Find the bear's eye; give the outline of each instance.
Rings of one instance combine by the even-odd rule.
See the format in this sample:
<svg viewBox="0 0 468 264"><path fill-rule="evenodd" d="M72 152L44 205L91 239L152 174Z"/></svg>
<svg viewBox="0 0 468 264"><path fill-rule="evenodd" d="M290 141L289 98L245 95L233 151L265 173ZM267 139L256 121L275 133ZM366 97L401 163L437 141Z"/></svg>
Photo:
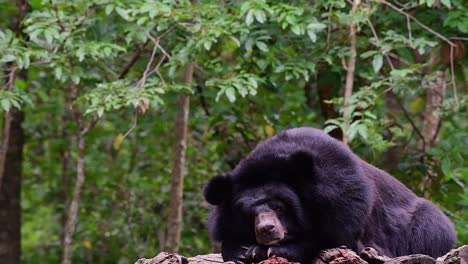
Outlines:
<svg viewBox="0 0 468 264"><path fill-rule="evenodd" d="M283 207L281 205L277 204L272 204L271 206L271 210L272 209L278 213L282 212L283 211Z"/></svg>

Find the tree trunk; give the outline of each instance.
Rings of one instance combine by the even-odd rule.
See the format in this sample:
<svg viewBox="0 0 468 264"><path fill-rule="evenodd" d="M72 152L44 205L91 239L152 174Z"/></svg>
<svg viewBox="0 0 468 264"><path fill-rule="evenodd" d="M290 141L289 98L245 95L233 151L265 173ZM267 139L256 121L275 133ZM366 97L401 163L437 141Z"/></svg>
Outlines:
<svg viewBox="0 0 468 264"><path fill-rule="evenodd" d="M21 204L20 206L21 194L22 164L23 157L24 133L22 126L24 118L24 113L17 109L13 108L3 114L3 125L2 146L0 158L0 259L2 263L9 264L15 264L20 263L21 249ZM11 27L18 37L23 34L21 24L24 18L31 8L27 0L17 0L16 5L18 12L16 19ZM12 63L7 85L7 90L12 90L16 78L27 80L27 70L21 70L17 75L16 70L16 65Z"/></svg>
<svg viewBox="0 0 468 264"><path fill-rule="evenodd" d="M357 27L355 22L352 22L349 27L350 51L350 56L347 65L346 64L347 70L344 97L344 109L343 113L345 130L343 134L343 141L346 145L348 142L348 138L347 134L352 120L349 104L351 103L349 101L353 91L354 76L357 52L356 45L357 40L356 39L356 33ZM361 1L359 0L353 0L351 13L356 13Z"/></svg>
<svg viewBox="0 0 468 264"><path fill-rule="evenodd" d="M1 146L6 152L5 165L3 175L3 183L0 190L0 259L2 263L9 264L13 264L20 263L20 254L21 250L20 243L21 236L20 232L21 214L20 200L21 186L22 160L23 155L24 135L23 129L21 126L24 117L23 113L15 109L11 109L9 113L9 138L7 146ZM6 125L7 119L4 119L4 126Z"/></svg>
<svg viewBox="0 0 468 264"><path fill-rule="evenodd" d="M63 207L61 219L61 235L60 233L62 247L64 246L65 230L66 223L67 219L67 210L69 202L69 191L71 168L72 164L70 147L72 144L71 139L72 135L70 132L70 125L73 121L73 117L71 111L70 112L72 102L69 96L70 91L66 90L64 97L64 112L62 118L62 139L65 143L63 149L61 150L62 172L62 182L60 198L59 202L63 203Z"/></svg>
<svg viewBox="0 0 468 264"><path fill-rule="evenodd" d="M76 178L73 197L69 208L65 227L63 252L61 264L72 264L72 247L73 237L78 217L78 212L80 203L81 193L82 192L85 179L85 154L86 134L88 130L84 126L84 119L77 105L74 103L72 107L73 114L77 125L77 130L76 134L77 142L77 149ZM78 95L78 88L76 84L72 84L71 91L71 95L74 101Z"/></svg>
<svg viewBox="0 0 468 264"><path fill-rule="evenodd" d="M172 169L172 181L167 224L164 239L164 251L171 252L175 252L178 250L182 227L182 216L183 194L183 181L185 166L185 160L187 144L187 140L188 120L190 96L185 94L181 94L178 99L178 105L179 109L176 115L175 128L174 159ZM183 81L186 86L191 86L193 74L193 63L188 62L185 68L184 79Z"/></svg>
<svg viewBox="0 0 468 264"><path fill-rule="evenodd" d="M431 74L430 78L427 82L426 103L423 115L424 117L423 123L422 138L418 143L418 148L423 151L424 151L433 146L436 141L437 141L441 124L441 118L436 112L442 104L445 96L446 88L445 74L441 71L436 71ZM437 163L437 160L431 158L426 155L425 154L423 162L428 165L428 168L422 184L422 188L425 198L429 198L430 190L433 179L437 174L430 168Z"/></svg>
<svg viewBox="0 0 468 264"><path fill-rule="evenodd" d="M427 81L426 102L424 112L424 124L422 132L423 139L420 140L418 144L418 149L425 150L433 146L436 141L438 137L439 130L441 121L440 116L436 112L442 104L445 96L446 89L445 74L441 71L437 71L432 73L429 80Z"/></svg>

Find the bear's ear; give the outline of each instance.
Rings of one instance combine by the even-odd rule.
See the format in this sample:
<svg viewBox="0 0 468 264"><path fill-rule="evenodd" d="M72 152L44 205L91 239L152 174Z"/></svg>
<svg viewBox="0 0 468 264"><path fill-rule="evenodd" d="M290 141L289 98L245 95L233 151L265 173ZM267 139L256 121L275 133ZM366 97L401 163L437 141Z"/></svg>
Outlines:
<svg viewBox="0 0 468 264"><path fill-rule="evenodd" d="M221 175L217 175L209 180L209 181L205 187L204 192L204 196L207 202L213 205L218 205L227 199L231 197L232 188L232 184L230 178Z"/></svg>

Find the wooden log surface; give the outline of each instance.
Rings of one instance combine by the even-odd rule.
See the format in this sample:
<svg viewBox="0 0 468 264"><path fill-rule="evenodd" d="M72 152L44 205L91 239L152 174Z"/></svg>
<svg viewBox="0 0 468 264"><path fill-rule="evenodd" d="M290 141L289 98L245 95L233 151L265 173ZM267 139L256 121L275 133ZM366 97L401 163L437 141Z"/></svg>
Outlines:
<svg viewBox="0 0 468 264"><path fill-rule="evenodd" d="M358 255L353 251L344 247L329 249L321 251L319 255L311 264L468 264L468 244L451 251L445 255L436 259L426 255L418 254L393 258L380 255L374 248L366 248ZM220 264L218 263L234 264L234 262L223 262L221 255L217 254L200 255L189 258L175 254L162 252L155 257L150 259L140 259L134 264ZM279 257L274 256L259 263L261 264L298 264Z"/></svg>

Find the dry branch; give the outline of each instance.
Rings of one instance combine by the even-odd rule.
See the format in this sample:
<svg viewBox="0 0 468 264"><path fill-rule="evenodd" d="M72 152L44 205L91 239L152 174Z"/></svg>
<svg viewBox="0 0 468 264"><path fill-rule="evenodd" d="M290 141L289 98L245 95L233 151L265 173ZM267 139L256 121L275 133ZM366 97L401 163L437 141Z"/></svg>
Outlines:
<svg viewBox="0 0 468 264"><path fill-rule="evenodd" d="M330 249L321 251L319 255L311 264L468 264L468 244L459 248L452 250L444 256L435 259L429 256L420 254L391 258L380 255L374 248L365 248L359 256L353 251L344 247ZM155 257L150 259L140 259L134 264L214 264L225 263L234 264L234 262L223 262L221 255L217 254L200 255L189 258L175 254L162 252ZM259 263L262 264L295 264L294 262L290 262L286 259L273 256L270 258Z"/></svg>
<svg viewBox="0 0 468 264"><path fill-rule="evenodd" d="M415 22L424 29L431 33L442 40L447 43L452 47L456 47L456 45L450 40L446 37L439 33L434 30L420 21L410 14L397 7L391 3L384 0L378 0L378 2L382 3L393 9L398 12L404 15L408 18L409 18Z"/></svg>

